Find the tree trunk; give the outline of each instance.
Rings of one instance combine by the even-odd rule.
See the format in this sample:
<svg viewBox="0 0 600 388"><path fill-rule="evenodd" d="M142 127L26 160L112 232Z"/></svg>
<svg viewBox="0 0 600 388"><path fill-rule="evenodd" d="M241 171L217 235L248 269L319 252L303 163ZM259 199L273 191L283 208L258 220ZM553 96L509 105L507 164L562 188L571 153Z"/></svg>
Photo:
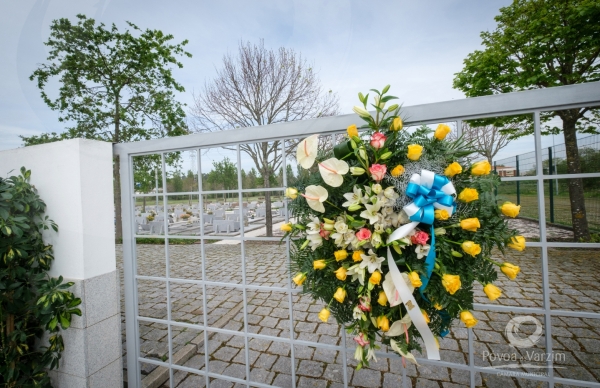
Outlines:
<svg viewBox="0 0 600 388"><path fill-rule="evenodd" d="M586 213L583 183L580 177L575 179L568 179L569 195L570 201L572 222L574 237L574 241L590 241L590 235ZM575 111L574 118L568 117L574 115L563 115L563 129L567 161L567 172L570 174L577 174L581 173L581 168L576 133L576 124L577 120Z"/></svg>
<svg viewBox="0 0 600 388"><path fill-rule="evenodd" d="M120 163L119 156L115 156L113 166L114 188L114 197L115 219L115 239L116 243L121 243L123 234L122 231L122 221L121 198L120 173Z"/></svg>
<svg viewBox="0 0 600 388"><path fill-rule="evenodd" d="M267 237L272 237L273 235L272 211L271 206L271 191L265 191L265 210L266 218L265 216L266 234ZM270 175L269 171L268 166L263 169L263 176L264 188L266 189L270 188Z"/></svg>

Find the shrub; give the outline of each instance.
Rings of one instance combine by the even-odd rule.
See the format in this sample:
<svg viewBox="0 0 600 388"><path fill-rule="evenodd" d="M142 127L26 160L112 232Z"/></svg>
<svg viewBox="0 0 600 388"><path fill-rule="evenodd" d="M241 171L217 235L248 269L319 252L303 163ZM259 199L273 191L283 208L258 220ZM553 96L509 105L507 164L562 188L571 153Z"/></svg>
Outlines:
<svg viewBox="0 0 600 388"><path fill-rule="evenodd" d="M44 214L46 205L29 182L31 171L21 167L21 175L4 179L0 177L0 346L0 387L52 387L46 370L57 368L64 345L61 332L70 326L72 314L81 315L81 311L77 307L82 301L67 290L73 283L63 283L63 278L50 278L47 273L54 258L51 245L45 244L42 238L42 231L51 229L58 231L57 225ZM46 332L48 335L47 346L35 346Z"/></svg>

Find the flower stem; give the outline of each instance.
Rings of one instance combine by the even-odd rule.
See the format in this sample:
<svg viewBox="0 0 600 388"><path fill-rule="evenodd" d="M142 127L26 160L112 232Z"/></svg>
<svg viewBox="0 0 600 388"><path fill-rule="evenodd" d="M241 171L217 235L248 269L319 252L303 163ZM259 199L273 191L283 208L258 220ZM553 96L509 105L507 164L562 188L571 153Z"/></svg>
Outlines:
<svg viewBox="0 0 600 388"><path fill-rule="evenodd" d="M344 211L329 201L325 201L326 203L332 206L341 211Z"/></svg>
<svg viewBox="0 0 600 388"><path fill-rule="evenodd" d="M491 258L483 258L486 260L500 267L502 266L502 264L490 259Z"/></svg>

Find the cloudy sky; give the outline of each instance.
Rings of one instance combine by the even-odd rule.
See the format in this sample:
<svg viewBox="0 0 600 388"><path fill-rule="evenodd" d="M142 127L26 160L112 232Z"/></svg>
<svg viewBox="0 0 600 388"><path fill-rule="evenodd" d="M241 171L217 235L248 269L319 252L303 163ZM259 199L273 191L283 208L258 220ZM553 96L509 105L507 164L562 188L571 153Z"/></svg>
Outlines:
<svg viewBox="0 0 600 388"><path fill-rule="evenodd" d="M184 68L176 70L174 76L187 90L178 96L181 101L190 104L193 91L199 91L206 80L210 80L227 52L235 52L240 41L258 42L262 38L269 49L284 46L301 52L319 72L323 87L339 93L341 113L350 113L358 92L391 84L393 92L405 106L463 98L462 92L452 89L453 74L460 70L467 54L480 47L479 32L495 28L494 18L500 7L508 5L511 0L382 0L372 1L348 0L313 1L291 0L202 1L110 0L21 0L0 3L0 124L0 150L22 146L19 135L31 136L45 132L63 132L63 127L57 120L58 115L45 106L35 85L28 78L36 67L47 58L47 50L43 43L48 37L51 20L63 17L74 19L75 14L81 13L107 24L114 23L121 29L128 20L143 28L159 29L174 35L176 41L189 40L187 50L194 56L183 60ZM532 149L532 141L526 140L514 145L524 152ZM556 136L556 143L562 143L562 137ZM515 155L513 148L506 155ZM553 144L549 137L543 142Z"/></svg>

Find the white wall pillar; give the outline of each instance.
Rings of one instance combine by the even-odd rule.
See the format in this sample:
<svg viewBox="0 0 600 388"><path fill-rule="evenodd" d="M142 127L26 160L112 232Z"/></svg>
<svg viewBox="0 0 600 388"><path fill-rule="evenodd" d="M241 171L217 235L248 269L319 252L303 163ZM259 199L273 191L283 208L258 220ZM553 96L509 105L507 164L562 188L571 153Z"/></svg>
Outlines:
<svg viewBox="0 0 600 388"><path fill-rule="evenodd" d="M50 372L53 384L58 387L122 387L121 326L119 306L119 282L115 255L112 162L112 144L93 140L75 139L5 151L0 151L0 173L4 176L17 175L22 165L31 171L31 182L47 205L46 214L58 224L59 232L49 231L44 234L45 241L53 245L55 259L49 274L55 277L61 275L68 280L75 282L72 291L82 299L82 317L73 316L72 326L63 333L65 347L58 370Z"/></svg>

